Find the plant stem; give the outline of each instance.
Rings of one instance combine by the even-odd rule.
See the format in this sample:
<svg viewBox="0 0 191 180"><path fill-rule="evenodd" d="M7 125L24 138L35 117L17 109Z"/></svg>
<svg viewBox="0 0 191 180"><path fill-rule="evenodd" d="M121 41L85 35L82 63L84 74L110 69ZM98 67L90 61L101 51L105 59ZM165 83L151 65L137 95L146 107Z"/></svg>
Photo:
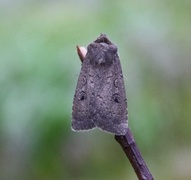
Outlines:
<svg viewBox="0 0 191 180"><path fill-rule="evenodd" d="M127 133L123 136L119 136L115 135L115 140L120 144L123 149L123 150L128 158L139 180L154 180L154 179L142 157L139 150L137 145L136 144L133 136L129 127Z"/></svg>

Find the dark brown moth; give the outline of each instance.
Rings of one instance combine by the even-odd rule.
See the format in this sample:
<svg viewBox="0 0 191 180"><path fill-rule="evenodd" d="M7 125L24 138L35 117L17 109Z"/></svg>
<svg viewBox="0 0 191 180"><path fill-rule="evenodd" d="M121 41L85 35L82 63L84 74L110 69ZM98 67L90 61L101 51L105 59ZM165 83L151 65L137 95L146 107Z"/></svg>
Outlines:
<svg viewBox="0 0 191 180"><path fill-rule="evenodd" d="M82 66L77 85L74 97L73 105L72 120L72 129L75 131L83 131L92 129L96 127L104 131L118 135L125 135L127 131L128 127L128 122L127 103L124 83L122 71L118 54L117 53L117 46L112 43L105 34L101 34L94 42L88 45L87 50L87 54L83 57L78 46L78 53L82 62Z"/></svg>

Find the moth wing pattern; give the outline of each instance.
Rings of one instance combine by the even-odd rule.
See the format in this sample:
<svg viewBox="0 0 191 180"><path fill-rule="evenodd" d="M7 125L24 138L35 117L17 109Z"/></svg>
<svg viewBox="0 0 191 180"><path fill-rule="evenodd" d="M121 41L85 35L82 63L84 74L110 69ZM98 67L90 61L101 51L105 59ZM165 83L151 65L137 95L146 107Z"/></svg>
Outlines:
<svg viewBox="0 0 191 180"><path fill-rule="evenodd" d="M97 92L96 95L95 105L97 113L93 117L94 122L98 128L116 135L122 135L126 134L128 128L128 124L127 122L128 118L127 107L127 103L124 84L122 71L119 58L117 54L113 57L113 62L112 66L98 69L100 70L99 74L103 76L102 77L98 77L95 81L95 87L99 87Z"/></svg>
<svg viewBox="0 0 191 180"><path fill-rule="evenodd" d="M88 92L88 85L87 87L88 79L88 67L89 65L88 60L84 59L83 61L81 70L78 81L74 97L72 113L72 129L75 131L79 131L88 130L94 128L95 126L91 119L91 118L89 115L89 104L90 98Z"/></svg>

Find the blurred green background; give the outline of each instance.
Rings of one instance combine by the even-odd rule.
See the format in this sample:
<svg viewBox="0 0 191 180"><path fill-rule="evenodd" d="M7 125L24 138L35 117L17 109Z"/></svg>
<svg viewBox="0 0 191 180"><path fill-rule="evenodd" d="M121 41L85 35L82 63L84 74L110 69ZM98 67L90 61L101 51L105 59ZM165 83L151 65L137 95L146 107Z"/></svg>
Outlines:
<svg viewBox="0 0 191 180"><path fill-rule="evenodd" d="M108 179L113 180L138 179L121 148L114 140L114 136L97 130L84 133L71 132L71 116L73 96L81 66L81 64L76 52L76 45L86 46L94 40L101 33L106 33L111 40L118 46L126 87L129 110L129 125L134 135L141 152L147 164L155 179L162 179L185 180L191 179L191 34L191 1L185 0L136 1L88 0L51 0L46 1L28 0L0 0L0 7L0 180L31 180L35 179L50 180L56 179L87 180Z"/></svg>

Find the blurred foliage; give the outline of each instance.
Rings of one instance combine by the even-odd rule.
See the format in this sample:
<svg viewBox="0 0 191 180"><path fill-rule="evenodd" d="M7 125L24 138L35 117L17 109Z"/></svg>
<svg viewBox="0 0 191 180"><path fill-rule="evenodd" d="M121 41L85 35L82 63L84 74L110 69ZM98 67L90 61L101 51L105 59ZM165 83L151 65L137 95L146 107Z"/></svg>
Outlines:
<svg viewBox="0 0 191 180"><path fill-rule="evenodd" d="M112 135L95 130L85 133L75 133L70 130L73 95L81 66L75 50L76 45L86 45L93 41L102 32L107 34L111 40L118 45L126 86L129 110L129 124L134 134L137 143L155 179L191 179L191 146L190 142L191 132L191 121L190 117L191 107L191 53L190 49L191 43L191 1L166 0L156 1L97 1L93 0L67 1L57 1L4 0L0 2L0 144L0 179L4 180L13 179L51 179L137 179L130 164Z"/></svg>

